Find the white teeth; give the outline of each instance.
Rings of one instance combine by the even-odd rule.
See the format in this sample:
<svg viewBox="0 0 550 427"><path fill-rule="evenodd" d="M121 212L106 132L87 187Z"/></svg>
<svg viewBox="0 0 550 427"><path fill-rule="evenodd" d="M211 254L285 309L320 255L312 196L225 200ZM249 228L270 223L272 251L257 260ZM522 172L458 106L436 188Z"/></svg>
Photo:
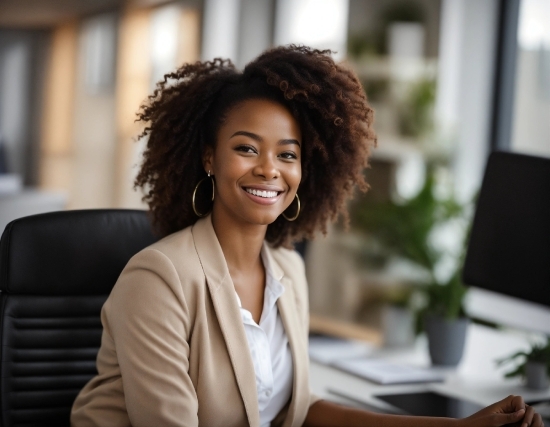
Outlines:
<svg viewBox="0 0 550 427"><path fill-rule="evenodd" d="M276 197L278 193L275 191L263 191L247 188L246 187L246 191L253 195L265 198L271 198Z"/></svg>

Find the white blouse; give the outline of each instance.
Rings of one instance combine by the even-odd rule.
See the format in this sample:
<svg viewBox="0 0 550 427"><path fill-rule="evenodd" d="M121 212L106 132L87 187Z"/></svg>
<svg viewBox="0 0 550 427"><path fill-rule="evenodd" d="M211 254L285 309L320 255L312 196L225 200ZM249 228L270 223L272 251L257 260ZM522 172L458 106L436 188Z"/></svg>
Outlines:
<svg viewBox="0 0 550 427"><path fill-rule="evenodd" d="M255 373L261 427L269 427L271 422L285 405L291 397L293 381L293 365L291 353L288 341L276 303L284 291L283 285L273 277L267 258L262 249L262 258L266 272L266 283L264 293L264 303L259 325L254 321L250 312L242 307L240 299L236 294L253 362Z"/></svg>

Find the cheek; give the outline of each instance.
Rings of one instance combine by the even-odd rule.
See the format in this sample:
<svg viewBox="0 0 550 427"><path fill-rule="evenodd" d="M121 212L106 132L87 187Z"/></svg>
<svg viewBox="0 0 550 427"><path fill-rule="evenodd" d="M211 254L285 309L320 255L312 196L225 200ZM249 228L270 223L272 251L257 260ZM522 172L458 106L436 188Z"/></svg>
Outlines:
<svg viewBox="0 0 550 427"><path fill-rule="evenodd" d="M297 188L299 185L301 181L302 173L301 169L301 165L296 165L298 166L294 167L287 171L287 175L286 179L288 183L291 187Z"/></svg>
<svg viewBox="0 0 550 427"><path fill-rule="evenodd" d="M237 180L243 176L250 168L246 158L238 156L221 156L216 159L215 163L215 167L216 175L218 180L228 182Z"/></svg>

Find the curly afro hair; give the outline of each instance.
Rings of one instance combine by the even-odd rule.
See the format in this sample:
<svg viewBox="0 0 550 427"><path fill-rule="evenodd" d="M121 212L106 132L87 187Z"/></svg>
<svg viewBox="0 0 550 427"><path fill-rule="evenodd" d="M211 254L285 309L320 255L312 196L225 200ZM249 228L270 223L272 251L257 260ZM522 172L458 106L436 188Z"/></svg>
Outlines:
<svg viewBox="0 0 550 427"><path fill-rule="evenodd" d="M289 110L299 123L303 137L302 150L302 178L298 191L302 207L298 220L290 222L280 216L267 229L266 240L276 247L280 246L291 247L293 242L312 237L317 230L326 231L328 222L336 220L341 213L347 221L346 201L351 197L356 186L365 192L368 187L362 171L367 165L370 147L377 143L373 129L373 111L369 106L364 92L358 79L353 72L335 63L329 50L316 50L303 46L289 45L268 50L247 65L241 73L230 61L217 58L211 61L188 64L165 76L138 114L138 119L148 125L139 137L148 137L140 169L133 187L142 187L144 194L143 199L149 206L154 228L161 235L167 235L193 224L199 219L192 208L192 195L197 183L206 176L202 162L206 147L214 147L217 133L231 108L248 99L269 99L281 103ZM209 203L211 195L205 190L202 195L197 194L197 203L202 207Z"/></svg>

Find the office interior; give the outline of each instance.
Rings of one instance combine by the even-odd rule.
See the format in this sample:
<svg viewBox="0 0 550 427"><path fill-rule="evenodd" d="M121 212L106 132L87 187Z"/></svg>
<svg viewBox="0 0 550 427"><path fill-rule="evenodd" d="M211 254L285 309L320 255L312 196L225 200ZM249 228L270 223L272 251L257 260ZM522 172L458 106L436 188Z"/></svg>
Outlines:
<svg viewBox="0 0 550 427"><path fill-rule="evenodd" d="M332 50L334 59L356 72L374 109L378 142L366 173L371 189L350 202L350 226L342 220L330 226L328 233L306 243L304 253L310 292L311 329L314 334L330 335L368 345L380 357L393 362L429 365L424 333L416 334L418 314L426 303L425 286L432 283L443 285L462 267L467 238L488 157L492 152L503 151L550 159L550 3L546 0L327 0L43 0L37 1L0 0L0 229L15 218L49 211L106 208L147 209L133 185L144 143L136 138L142 128L135 121L137 110L164 75L184 63L224 56L240 67L269 47L292 43ZM497 366L495 360L545 341L550 333L550 310L548 306L469 286L463 306L471 321L463 361L450 373L451 379L437 389L448 394L455 388L469 393L482 404L511 393L524 394L536 401L550 398L549 390L537 391L526 389L522 378L504 379L505 368ZM421 245L438 255L432 264L423 263L380 238L379 230L392 230L398 224L365 216L365 210L384 207L415 216L433 214ZM332 399L348 404L380 407L380 402L356 397L398 391L394 386L373 386L368 381L339 373L318 362L312 362L312 387ZM427 190L435 207L451 203L457 208L443 219L414 201ZM396 237L418 236L412 227ZM481 371L490 371L489 377L473 380Z"/></svg>

